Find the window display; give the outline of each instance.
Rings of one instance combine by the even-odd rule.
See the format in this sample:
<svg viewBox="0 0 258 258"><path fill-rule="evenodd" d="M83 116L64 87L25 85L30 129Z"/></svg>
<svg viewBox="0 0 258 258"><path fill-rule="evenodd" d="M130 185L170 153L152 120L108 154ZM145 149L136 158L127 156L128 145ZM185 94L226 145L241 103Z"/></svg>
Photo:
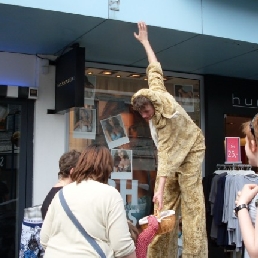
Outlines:
<svg viewBox="0 0 258 258"><path fill-rule="evenodd" d="M105 145L109 148L114 159L114 168L109 180L109 184L117 188L123 197L125 210L128 218L136 225L140 219L152 213L153 206L152 199L156 174L157 158L156 154L157 150L151 137L148 123L136 112L131 107L131 97L137 90L148 87L145 75L136 76L130 72L114 71L106 75L102 70L94 68L86 69L85 82L85 106L81 108L75 108L69 112L69 149L75 149L80 151L92 143L97 143ZM185 102L183 106L194 121L200 126L200 84L199 80L171 77L166 77L165 85L169 92L179 101Z"/></svg>

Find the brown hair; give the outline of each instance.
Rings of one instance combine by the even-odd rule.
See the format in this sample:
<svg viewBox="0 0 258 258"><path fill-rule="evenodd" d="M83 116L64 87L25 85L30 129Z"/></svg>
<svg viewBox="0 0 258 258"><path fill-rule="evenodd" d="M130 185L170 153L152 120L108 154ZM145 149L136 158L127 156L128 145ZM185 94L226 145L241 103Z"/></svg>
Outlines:
<svg viewBox="0 0 258 258"><path fill-rule="evenodd" d="M129 231L133 240L136 246L137 239L139 235L139 232L137 228L136 229L136 225L135 227L130 220L127 220L128 225L129 229Z"/></svg>
<svg viewBox="0 0 258 258"><path fill-rule="evenodd" d="M258 115L255 115L253 119L249 121L242 124L242 131L247 137L249 141L249 145L252 139L253 140L254 140L257 146L258 144ZM251 131L251 126L253 126L254 130L255 138L252 132Z"/></svg>
<svg viewBox="0 0 258 258"><path fill-rule="evenodd" d="M58 176L61 178L68 178L70 175L70 170L76 166L78 160L81 153L75 150L72 150L68 152L63 154L60 158L59 161L59 166L60 172L59 170Z"/></svg>
<svg viewBox="0 0 258 258"><path fill-rule="evenodd" d="M133 100L133 104L132 102L133 108L133 109L139 112L146 106L149 105L153 106L153 105L150 99L142 95L138 95L140 96L136 96Z"/></svg>
<svg viewBox="0 0 258 258"><path fill-rule="evenodd" d="M77 182L78 183L82 182L83 180L92 179L99 182L103 183L107 183L110 175L113 169L113 160L110 152L109 149L104 146L97 144L93 144L89 146L82 152L82 153L71 177L72 180Z"/></svg>

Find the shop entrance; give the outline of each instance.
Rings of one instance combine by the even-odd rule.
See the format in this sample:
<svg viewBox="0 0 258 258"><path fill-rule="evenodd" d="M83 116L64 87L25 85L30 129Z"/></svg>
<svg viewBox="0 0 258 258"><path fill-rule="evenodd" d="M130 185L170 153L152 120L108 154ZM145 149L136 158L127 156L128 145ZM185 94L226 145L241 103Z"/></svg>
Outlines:
<svg viewBox="0 0 258 258"><path fill-rule="evenodd" d="M24 209L26 205L31 205L31 191L32 185L31 181L32 177L32 157L28 157L29 152L32 151L32 145L27 137L31 134L33 125L33 116L31 121L29 121L29 114L33 112L33 105L32 107L32 111L27 108L32 105L28 101L23 102L16 100L0 100L0 257L12 258L17 257L19 245L21 223Z"/></svg>

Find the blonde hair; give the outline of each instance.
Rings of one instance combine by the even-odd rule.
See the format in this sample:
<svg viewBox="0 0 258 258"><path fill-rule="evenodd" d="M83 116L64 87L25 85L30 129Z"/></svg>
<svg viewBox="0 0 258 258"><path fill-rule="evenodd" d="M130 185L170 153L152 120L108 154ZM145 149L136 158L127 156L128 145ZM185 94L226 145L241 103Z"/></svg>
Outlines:
<svg viewBox="0 0 258 258"><path fill-rule="evenodd" d="M138 228L137 230L136 226L134 226L130 220L127 220L128 225L129 229L129 231L133 240L136 246L137 239L139 234Z"/></svg>
<svg viewBox="0 0 258 258"><path fill-rule="evenodd" d="M258 115L255 115L253 119L249 121L242 124L242 132L246 135L250 145L252 139L253 140L254 140L257 146L258 144ZM255 138L251 131L251 125L253 126L254 130Z"/></svg>

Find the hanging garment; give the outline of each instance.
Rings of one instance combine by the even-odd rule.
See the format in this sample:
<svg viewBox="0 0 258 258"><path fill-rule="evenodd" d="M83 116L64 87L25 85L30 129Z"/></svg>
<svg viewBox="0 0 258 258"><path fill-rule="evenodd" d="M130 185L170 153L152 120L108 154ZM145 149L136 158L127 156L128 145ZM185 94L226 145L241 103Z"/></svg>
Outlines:
<svg viewBox="0 0 258 258"><path fill-rule="evenodd" d="M258 176L251 170L246 168L251 166L245 165L228 165L224 167L223 165L224 169L216 170L213 177L211 187L209 198L211 209L211 213L213 217L213 221L211 229L211 237L215 240L218 245L223 247L228 250L235 250L235 252L240 252L242 248L242 239L238 220L233 211L235 207L235 202L238 191L242 191L241 190L245 184L258 183ZM226 170L226 176L225 173L225 167L226 167L230 170Z"/></svg>

